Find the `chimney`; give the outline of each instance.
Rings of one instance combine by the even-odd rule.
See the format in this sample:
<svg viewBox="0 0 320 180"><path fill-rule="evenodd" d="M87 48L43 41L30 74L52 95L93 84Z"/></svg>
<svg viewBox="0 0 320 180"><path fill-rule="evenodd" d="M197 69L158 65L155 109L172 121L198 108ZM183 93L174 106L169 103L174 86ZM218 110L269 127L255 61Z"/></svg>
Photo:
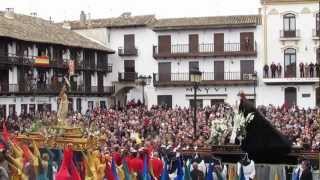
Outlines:
<svg viewBox="0 0 320 180"><path fill-rule="evenodd" d="M4 16L5 17L9 19L13 19L14 17L14 8L6 8L6 10Z"/></svg>
<svg viewBox="0 0 320 180"><path fill-rule="evenodd" d="M129 18L131 16L131 12L125 12L121 14L121 17L125 18Z"/></svg>
<svg viewBox="0 0 320 180"><path fill-rule="evenodd" d="M86 23L86 15L84 11L81 11L80 18L80 25L85 25Z"/></svg>

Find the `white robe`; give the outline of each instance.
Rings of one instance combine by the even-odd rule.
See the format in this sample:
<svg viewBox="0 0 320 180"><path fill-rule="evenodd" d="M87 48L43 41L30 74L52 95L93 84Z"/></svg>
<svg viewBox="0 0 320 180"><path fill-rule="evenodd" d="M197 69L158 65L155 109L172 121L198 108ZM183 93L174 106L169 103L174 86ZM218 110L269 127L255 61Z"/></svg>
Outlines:
<svg viewBox="0 0 320 180"><path fill-rule="evenodd" d="M240 175L241 166L243 167L244 177L245 175L245 180L249 180L249 178L254 179L254 178L256 174L255 169L255 164L253 160L251 160L249 164L247 166L241 165L242 164L238 162L237 165L237 173L239 177Z"/></svg>

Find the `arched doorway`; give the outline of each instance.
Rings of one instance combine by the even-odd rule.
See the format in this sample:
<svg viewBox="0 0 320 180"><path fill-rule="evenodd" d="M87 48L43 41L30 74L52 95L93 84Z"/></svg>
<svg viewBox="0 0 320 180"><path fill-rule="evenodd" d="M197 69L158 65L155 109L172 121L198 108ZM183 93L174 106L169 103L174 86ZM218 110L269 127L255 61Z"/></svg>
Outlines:
<svg viewBox="0 0 320 180"><path fill-rule="evenodd" d="M289 87L285 88L285 105L286 103L289 108L292 107L292 106L297 104L297 89L294 87Z"/></svg>
<svg viewBox="0 0 320 180"><path fill-rule="evenodd" d="M319 107L320 107L320 87L317 87L316 90L316 106Z"/></svg>

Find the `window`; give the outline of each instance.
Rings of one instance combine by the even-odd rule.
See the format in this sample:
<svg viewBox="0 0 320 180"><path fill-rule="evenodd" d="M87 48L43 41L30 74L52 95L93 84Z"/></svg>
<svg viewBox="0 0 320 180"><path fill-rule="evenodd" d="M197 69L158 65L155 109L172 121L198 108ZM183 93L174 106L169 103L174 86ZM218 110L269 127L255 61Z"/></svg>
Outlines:
<svg viewBox="0 0 320 180"><path fill-rule="evenodd" d="M190 61L189 64L189 72L195 71L199 71L199 62L197 61Z"/></svg>
<svg viewBox="0 0 320 180"><path fill-rule="evenodd" d="M211 106L216 105L224 104L224 99L211 99Z"/></svg>
<svg viewBox="0 0 320 180"><path fill-rule="evenodd" d="M197 108L203 108L203 100L201 99L197 99L196 102ZM194 104L194 99L190 99L189 103L190 101L190 107L193 108L195 103Z"/></svg>
<svg viewBox="0 0 320 180"><path fill-rule="evenodd" d="M88 101L88 110L93 110L93 108L94 102L92 101Z"/></svg>
<svg viewBox="0 0 320 180"><path fill-rule="evenodd" d="M285 77L296 77L296 50L292 48L289 48L284 51L284 67Z"/></svg>
<svg viewBox="0 0 320 180"><path fill-rule="evenodd" d="M106 102L104 101L100 101L100 108L102 109L106 109Z"/></svg>
<svg viewBox="0 0 320 180"><path fill-rule="evenodd" d="M172 107L172 95L158 95L157 98L158 107L159 106L171 107L170 108Z"/></svg>
<svg viewBox="0 0 320 180"><path fill-rule="evenodd" d="M21 104L21 114L27 114L28 104Z"/></svg>
<svg viewBox="0 0 320 180"><path fill-rule="evenodd" d="M296 35L296 18L294 14L289 13L289 14L284 15L283 18L283 32L284 30L283 35L285 37L295 37Z"/></svg>
<svg viewBox="0 0 320 180"><path fill-rule="evenodd" d="M81 100L81 98L77 98L76 102L76 106L77 112L80 112L81 114L82 107L81 103L82 105Z"/></svg>

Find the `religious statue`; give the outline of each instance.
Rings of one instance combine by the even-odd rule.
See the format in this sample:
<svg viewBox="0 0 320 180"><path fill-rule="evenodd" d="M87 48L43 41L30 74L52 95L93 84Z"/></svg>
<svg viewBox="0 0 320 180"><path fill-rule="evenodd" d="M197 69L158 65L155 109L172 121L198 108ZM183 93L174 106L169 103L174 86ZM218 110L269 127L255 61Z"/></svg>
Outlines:
<svg viewBox="0 0 320 180"><path fill-rule="evenodd" d="M58 122L58 126L62 127L66 127L67 125L66 120L68 116L68 107L69 103L67 94L66 93L67 89L69 85L69 82L66 77L65 80L65 84L61 90L59 94L60 101L59 106L57 113Z"/></svg>

